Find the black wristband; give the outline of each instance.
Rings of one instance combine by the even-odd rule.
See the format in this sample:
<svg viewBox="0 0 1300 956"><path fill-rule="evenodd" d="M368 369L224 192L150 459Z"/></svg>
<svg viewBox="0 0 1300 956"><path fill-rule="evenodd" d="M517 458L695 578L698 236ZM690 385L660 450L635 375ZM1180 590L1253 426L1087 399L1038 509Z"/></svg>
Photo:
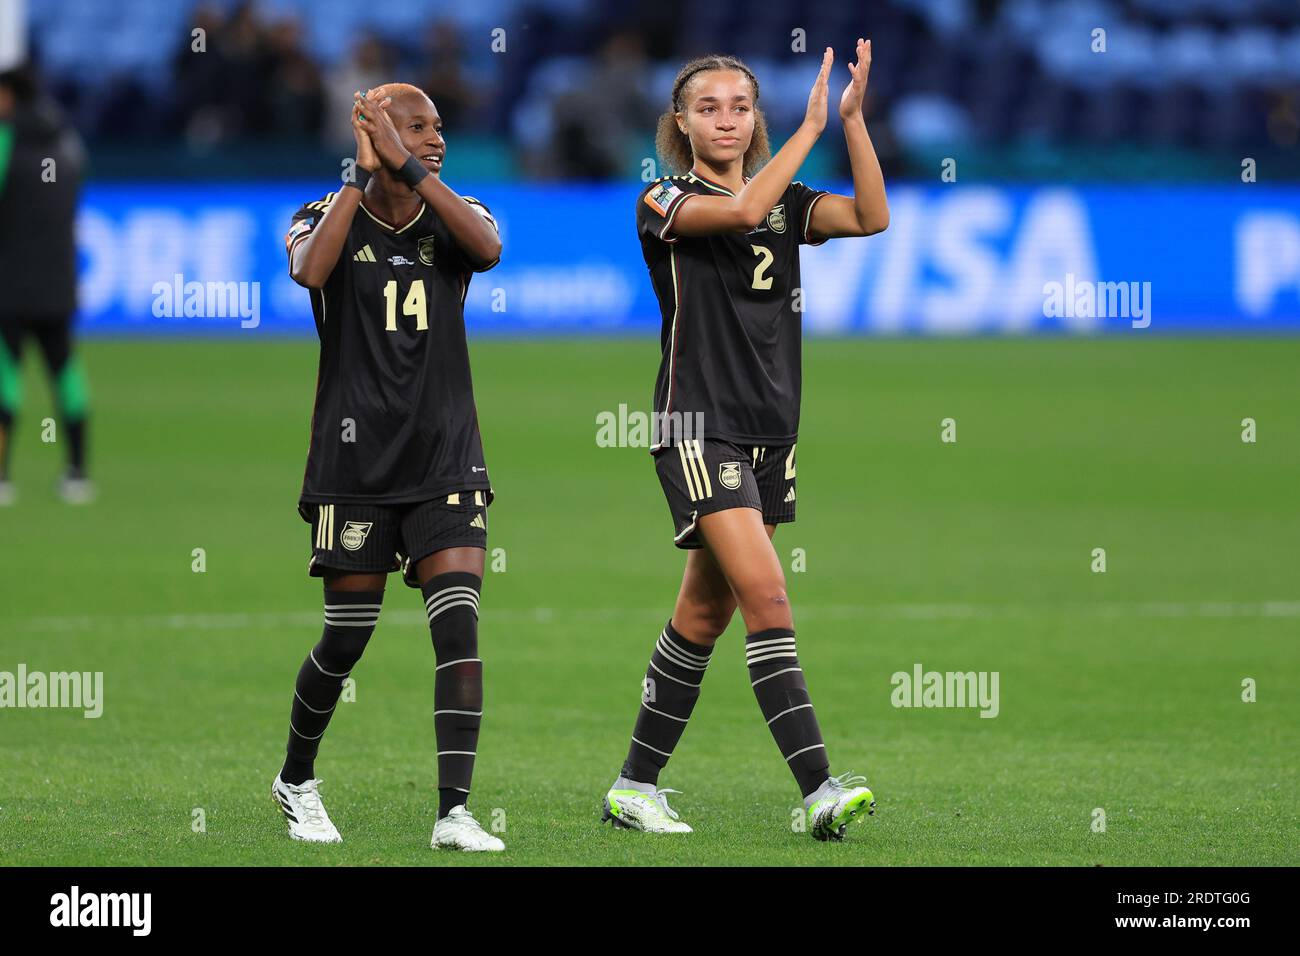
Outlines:
<svg viewBox="0 0 1300 956"><path fill-rule="evenodd" d="M429 171L415 156L410 155L404 164L395 173L396 177L411 188L415 189L419 182L429 175Z"/></svg>
<svg viewBox="0 0 1300 956"><path fill-rule="evenodd" d="M364 192L368 183L372 177L372 172L354 164L352 168L352 179L345 178L343 182L343 187L353 186Z"/></svg>

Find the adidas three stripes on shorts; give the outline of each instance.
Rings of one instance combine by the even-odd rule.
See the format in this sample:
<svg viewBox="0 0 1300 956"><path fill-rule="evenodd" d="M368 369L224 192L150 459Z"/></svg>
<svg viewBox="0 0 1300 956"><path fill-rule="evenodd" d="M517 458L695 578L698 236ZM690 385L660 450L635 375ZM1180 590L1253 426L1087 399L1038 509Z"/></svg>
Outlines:
<svg viewBox="0 0 1300 956"><path fill-rule="evenodd" d="M760 510L765 524L789 523L795 520L795 446L752 446L711 439L685 439L655 452L656 469L675 524L674 543L681 549L696 549L702 546L696 527L699 516L742 506Z"/></svg>
<svg viewBox="0 0 1300 956"><path fill-rule="evenodd" d="M298 508L302 517L312 525L313 541L308 573L314 576L322 576L326 570L359 573L385 573L402 570L406 585L420 587L415 575L415 565L430 554L453 547L475 547L487 550L487 507L493 497L489 491L466 491L415 504L405 505L321 504L303 502Z"/></svg>

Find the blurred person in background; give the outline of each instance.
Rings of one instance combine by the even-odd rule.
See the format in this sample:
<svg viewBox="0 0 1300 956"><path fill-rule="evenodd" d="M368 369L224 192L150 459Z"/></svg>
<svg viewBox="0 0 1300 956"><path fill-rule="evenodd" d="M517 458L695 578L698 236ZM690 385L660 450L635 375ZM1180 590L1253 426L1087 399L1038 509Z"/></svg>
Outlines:
<svg viewBox="0 0 1300 956"><path fill-rule="evenodd" d="M379 37L373 34L364 34L357 40L349 59L331 71L326 77L326 91L329 113L325 128L326 146L350 145L354 140L353 129L349 117L355 90L371 90L388 82L393 72L394 54Z"/></svg>
<svg viewBox="0 0 1300 956"><path fill-rule="evenodd" d="M58 417L56 437L66 452L67 468L57 487L65 503L86 503L94 498L94 487L86 473L88 398L86 376L74 349L72 322L77 303L77 263L75 221L85 154L80 140L52 100L42 94L29 67L21 67L0 73L0 257L4 270L4 286L0 301L0 505L12 504L16 496L9 472L14 428L24 400L21 373L22 348L27 337L35 340L43 356L53 390Z"/></svg>
<svg viewBox="0 0 1300 956"><path fill-rule="evenodd" d="M445 123L455 129L472 123L471 113L480 103L480 97L466 73L464 63L464 43L457 24L449 20L438 20L429 28L424 56L429 65L422 87L435 102Z"/></svg>
<svg viewBox="0 0 1300 956"><path fill-rule="evenodd" d="M303 47L301 22L294 18L286 16L268 28L267 39L271 62L271 80L267 91L269 112L271 117L270 134L276 138L294 140L319 137L324 121L325 95L322 75L315 61L309 57Z"/></svg>
<svg viewBox="0 0 1300 956"><path fill-rule="evenodd" d="M535 173L563 178L594 179L613 178L628 168L629 149L639 143L638 132L653 124L657 114L643 86L648 66L642 39L632 32L617 32L604 42L590 67L575 79L573 86L552 101L553 132L544 169L534 169Z"/></svg>

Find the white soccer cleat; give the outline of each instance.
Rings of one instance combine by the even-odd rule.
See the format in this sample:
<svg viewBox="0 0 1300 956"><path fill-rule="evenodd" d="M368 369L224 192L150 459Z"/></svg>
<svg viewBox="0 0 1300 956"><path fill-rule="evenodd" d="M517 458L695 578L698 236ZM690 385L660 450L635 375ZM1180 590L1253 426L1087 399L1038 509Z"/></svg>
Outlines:
<svg viewBox="0 0 1300 956"><path fill-rule="evenodd" d="M299 785L286 784L277 773L271 792L272 797L280 807L288 824L290 835L295 840L326 843L341 843L342 839L338 831L331 821L320 798L319 787L322 781L318 779L310 779Z"/></svg>
<svg viewBox="0 0 1300 956"><path fill-rule="evenodd" d="M63 502L70 505L84 505L92 503L97 498L97 489L95 483L89 479L66 476L59 480L57 491L58 495Z"/></svg>
<svg viewBox="0 0 1300 956"><path fill-rule="evenodd" d="M446 816L436 822L432 832L431 849L449 849L470 852L503 852L506 846L499 838L485 831L463 804L452 808Z"/></svg>
<svg viewBox="0 0 1300 956"><path fill-rule="evenodd" d="M867 778L846 773L836 777L829 777L819 789L809 796L807 810L810 834L819 841L841 841L846 827L859 813L874 814L876 805L872 791L865 786Z"/></svg>
<svg viewBox="0 0 1300 956"><path fill-rule="evenodd" d="M14 505L17 499L17 494L16 489L12 482L8 480L0 480L0 507L5 507Z"/></svg>
<svg viewBox="0 0 1300 956"><path fill-rule="evenodd" d="M602 822L610 821L615 828L633 829L651 833L688 833L693 832L691 827L679 819L679 815L669 807L666 794L681 792L669 789L644 790L611 788L607 793L604 802Z"/></svg>

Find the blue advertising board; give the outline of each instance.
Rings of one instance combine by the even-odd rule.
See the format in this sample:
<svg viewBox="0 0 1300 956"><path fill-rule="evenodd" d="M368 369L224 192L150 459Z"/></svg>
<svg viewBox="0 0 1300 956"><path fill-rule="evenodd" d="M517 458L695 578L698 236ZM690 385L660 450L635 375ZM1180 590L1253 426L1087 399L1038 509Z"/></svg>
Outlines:
<svg viewBox="0 0 1300 956"><path fill-rule="evenodd" d="M1300 189L1247 184L1217 187L1024 187L892 185L892 226L874 238L833 241L802 253L805 330L812 335L934 335L1121 332L1136 328L1153 332L1300 332ZM311 335L314 331L307 295L287 274L284 238L293 211L332 188L328 183L95 184L87 188L79 221L81 326L88 335L175 334ZM500 223L505 249L500 265L474 279L465 304L471 334L653 334L660 322L633 224L637 185L472 185L456 182L454 187L487 203ZM186 312L175 293L193 282L209 292L203 306Z"/></svg>

